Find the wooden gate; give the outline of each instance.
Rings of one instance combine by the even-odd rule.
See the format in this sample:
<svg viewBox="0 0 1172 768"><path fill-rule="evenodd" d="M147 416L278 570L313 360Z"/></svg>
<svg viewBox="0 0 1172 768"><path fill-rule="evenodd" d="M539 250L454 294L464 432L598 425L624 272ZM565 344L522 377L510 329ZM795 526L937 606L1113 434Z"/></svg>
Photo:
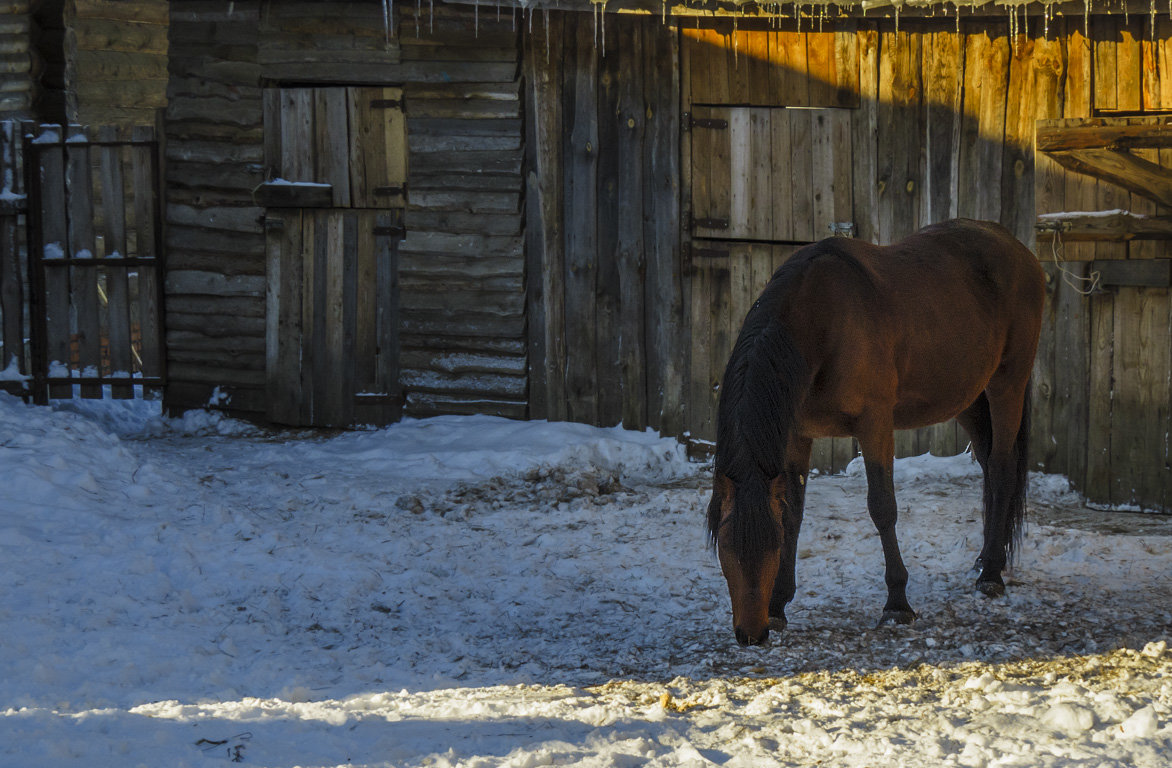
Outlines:
<svg viewBox="0 0 1172 768"><path fill-rule="evenodd" d="M266 207L268 419L290 425L344 427L359 424L385 424L400 418L403 397L399 383L398 244L403 235L403 208L406 197L406 136L400 89L367 87L268 88L264 105L267 182L257 190L257 201Z"/></svg>
<svg viewBox="0 0 1172 768"><path fill-rule="evenodd" d="M160 388L164 383L164 365L161 296L162 277L158 147L153 127L87 129L81 126L50 126L25 124L23 146L27 189L32 385L33 400L43 404L51 398L102 398L107 387L114 398L135 397L135 387Z"/></svg>
<svg viewBox="0 0 1172 768"><path fill-rule="evenodd" d="M1049 276L1049 298L1035 372L1035 460L1053 472L1064 474L1093 501L1118 506L1168 509L1172 507L1172 297L1172 117L1150 117L1046 120L1037 122L1036 202L1038 214L1038 251Z"/></svg>
<svg viewBox="0 0 1172 768"><path fill-rule="evenodd" d="M692 439L707 443L715 439L717 402L724 368L746 314L774 271L799 247L835 234L852 235L851 137L848 109L776 108L696 106L688 117L691 136L690 286L692 339L690 413ZM825 470L840 470L856 454L851 439L817 440L812 464Z"/></svg>

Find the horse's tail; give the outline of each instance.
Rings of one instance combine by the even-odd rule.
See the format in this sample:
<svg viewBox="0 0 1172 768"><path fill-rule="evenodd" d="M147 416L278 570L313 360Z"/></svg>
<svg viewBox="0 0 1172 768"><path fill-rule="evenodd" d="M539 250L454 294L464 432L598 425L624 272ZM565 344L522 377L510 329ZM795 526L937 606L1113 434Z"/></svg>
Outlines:
<svg viewBox="0 0 1172 768"><path fill-rule="evenodd" d="M1003 487L997 488L991 480L989 468L990 452L992 444L992 422L987 397L982 393L971 412L975 433L971 436L974 454L984 471L984 517L986 528L993 526L1000 540L1005 542L1007 561L1012 562L1013 554L1022 537L1024 527L1028 481L1029 438L1031 427L1031 383L1027 381L1021 419L1012 450L1011 463L1012 475ZM996 512L993 493L1000 489L1005 495L1004 518L994 519Z"/></svg>
<svg viewBox="0 0 1172 768"><path fill-rule="evenodd" d="M1006 536L1007 558L1009 562L1013 562L1013 555L1023 535L1028 487L1029 453L1029 438L1031 429L1032 379L1028 379L1026 383L1021 419L1014 446L1013 467L1014 471L1013 484L1008 503L1006 526Z"/></svg>

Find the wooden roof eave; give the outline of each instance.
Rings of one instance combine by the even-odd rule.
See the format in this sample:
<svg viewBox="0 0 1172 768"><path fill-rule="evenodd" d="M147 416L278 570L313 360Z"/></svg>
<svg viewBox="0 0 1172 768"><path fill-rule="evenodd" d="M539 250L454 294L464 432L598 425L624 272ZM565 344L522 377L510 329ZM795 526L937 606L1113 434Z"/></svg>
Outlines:
<svg viewBox="0 0 1172 768"><path fill-rule="evenodd" d="M836 2L829 0L805 0L797 4L803 19L868 18L922 18L955 19L958 13L961 18L1005 17L1013 11L1035 18L1042 15L1080 17L1088 14L1087 3L1082 0L1058 2L1040 2L1036 0L867 0ZM763 0L498 0L495 5L532 11L549 10L616 13L631 13L680 17L794 18L795 2L770 2ZM1153 7L1149 0L1090 0L1089 15L1149 16ZM450 5L485 5L485 0L443 0Z"/></svg>

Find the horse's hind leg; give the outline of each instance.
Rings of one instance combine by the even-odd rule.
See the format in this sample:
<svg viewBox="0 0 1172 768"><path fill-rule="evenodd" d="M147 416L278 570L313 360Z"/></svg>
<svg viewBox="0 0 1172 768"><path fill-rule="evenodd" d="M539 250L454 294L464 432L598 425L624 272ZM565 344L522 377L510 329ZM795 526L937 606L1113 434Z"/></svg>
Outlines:
<svg viewBox="0 0 1172 768"><path fill-rule="evenodd" d="M891 622L902 624L911 623L917 617L906 598L907 571L901 555L896 535L897 507L893 479L894 439L892 427L889 423L876 429L858 434L863 455L868 485L868 510L880 537L885 561L885 580L888 592L888 596L880 623Z"/></svg>
<svg viewBox="0 0 1172 768"><path fill-rule="evenodd" d="M984 543L980 558L981 573L977 582L977 589L990 597L1004 594L1004 584L1001 574L1007 563L1009 554L1024 521L1026 484L1028 469L1028 377L1021 377L1018 381L994 380L987 389L990 437L984 487Z"/></svg>

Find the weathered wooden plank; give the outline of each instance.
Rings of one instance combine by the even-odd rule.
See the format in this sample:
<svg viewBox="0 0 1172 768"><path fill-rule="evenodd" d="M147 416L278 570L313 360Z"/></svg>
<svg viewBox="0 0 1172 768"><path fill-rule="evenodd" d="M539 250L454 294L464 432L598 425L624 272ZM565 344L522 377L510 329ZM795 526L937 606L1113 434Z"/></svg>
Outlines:
<svg viewBox="0 0 1172 768"><path fill-rule="evenodd" d="M646 111L644 95L647 87L643 52L645 24L631 20L615 26L613 55L617 63L618 88L615 114L617 129L616 164L618 170L616 204L616 262L618 278L618 355L621 384L621 423L629 429L644 430L649 424L647 394L645 301L646 247L644 232L645 177L643 160Z"/></svg>
<svg viewBox="0 0 1172 768"><path fill-rule="evenodd" d="M0 217L0 321L0 371L11 371L28 374L27 365L25 360L24 291L17 215L10 213ZM24 189L17 158L20 137L19 124L14 121L4 121L0 126L0 177L14 195L23 195Z"/></svg>
<svg viewBox="0 0 1172 768"><path fill-rule="evenodd" d="M1172 172L1158 165L1131 153L1100 149L1085 149L1049 153L1051 158L1071 171L1101 179L1166 206L1172 206Z"/></svg>
<svg viewBox="0 0 1172 768"><path fill-rule="evenodd" d="M918 229L921 223L919 199L921 182L920 158L923 132L920 125L922 84L919 63L921 59L921 38L916 27L903 26L899 32L889 30L884 23L880 26L882 38L879 66L880 108L878 142L881 149L878 167L879 189L879 241L885 243L893 242Z"/></svg>
<svg viewBox="0 0 1172 768"><path fill-rule="evenodd" d="M1112 377L1115 347L1114 308L1115 296L1104 292L1091 298L1091 345L1088 419L1085 491L1090 498L1110 499L1112 487L1111 478L1113 469L1111 459L1112 423Z"/></svg>
<svg viewBox="0 0 1172 768"><path fill-rule="evenodd" d="M719 132L728 137L728 176L711 179L713 186L728 185L728 224L726 229L712 236L744 239L756 236L750 224L754 211L754 203L751 188L757 158L753 156L753 145L750 130L750 108L730 108L726 113L727 127Z"/></svg>
<svg viewBox="0 0 1172 768"><path fill-rule="evenodd" d="M1144 21L1141 17L1130 17L1121 20L1117 18L1118 30L1113 39L1116 53L1115 58L1116 70L1115 75L1116 87L1115 109L1122 111L1139 111L1142 107L1143 58L1141 44Z"/></svg>
<svg viewBox="0 0 1172 768"><path fill-rule="evenodd" d="M134 255L140 258L158 258L160 250L160 177L157 154L149 144L141 143L130 148L134 214ZM138 273L138 313L141 340L140 359L142 374L148 377L161 376L164 368L164 355L161 323L159 273L157 268L139 268ZM131 137L138 142L153 140L156 136L154 127L135 126Z"/></svg>
<svg viewBox="0 0 1172 768"><path fill-rule="evenodd" d="M1121 288L1115 298L1113 374L1111 417L1111 503L1143 508L1163 507L1166 501L1168 467L1166 463L1170 404L1172 397L1169 387L1170 351L1169 330L1169 296L1166 287L1162 289L1142 288Z"/></svg>
<svg viewBox="0 0 1172 768"><path fill-rule="evenodd" d="M1039 242L1062 241L1128 241L1137 239L1172 239L1172 217L1135 213L1116 209L1107 211L1045 213L1038 215L1035 226ZM1153 204L1133 198L1131 208L1137 208L1136 202L1146 203L1155 209ZM1044 247L1043 255L1048 258Z"/></svg>
<svg viewBox="0 0 1172 768"><path fill-rule="evenodd" d="M303 262L302 251L302 211L290 210L271 213L266 220L266 364L267 418L278 424L300 425L301 375Z"/></svg>
<svg viewBox="0 0 1172 768"><path fill-rule="evenodd" d="M807 34L800 32L786 29L777 31L772 38L771 60L775 63L773 74L777 80L771 89L778 97L778 104L784 106L810 106L809 60L807 50Z"/></svg>
<svg viewBox="0 0 1172 768"><path fill-rule="evenodd" d="M859 53L859 84L860 104L858 110L852 110L852 145L854 149L853 188L854 213L853 217L857 237L867 242L878 242L879 228L877 195L878 169L876 164L878 155L877 144L879 113L879 58L878 54L879 38L878 31L873 28L860 28L856 36Z"/></svg>
<svg viewBox="0 0 1172 768"><path fill-rule="evenodd" d="M835 41L833 32L811 32L803 33L806 37L807 64L809 79L809 105L815 107L829 107L836 106L838 102L837 76L834 70L834 51Z"/></svg>
<svg viewBox="0 0 1172 768"><path fill-rule="evenodd" d="M733 113L743 115L745 110L734 108L705 107L695 109L692 128L692 173L693 237L731 237L734 150L742 165L747 162L742 154L743 148L735 144L732 137Z"/></svg>
<svg viewBox="0 0 1172 768"><path fill-rule="evenodd" d="M69 257L77 259L94 259L97 255L95 239L92 164L89 141L80 126L70 126L66 140L66 190L69 221ZM101 375L101 324L97 269L86 267L72 267L70 278L70 302L76 315L76 323L72 334L78 349L77 365L81 375L87 377ZM102 386L90 384L81 386L81 397L101 398Z"/></svg>
<svg viewBox="0 0 1172 768"><path fill-rule="evenodd" d="M770 110L769 128L770 132L770 164L768 169L771 191L770 207L773 213L771 220L771 240L790 241L797 239L793 211L795 189L801 189L792 183L793 155L791 133L791 116L801 114L793 110ZM761 175L765 175L764 167Z"/></svg>
<svg viewBox="0 0 1172 768"><path fill-rule="evenodd" d="M627 170L619 167L619 87L624 78L637 77L637 73L624 71L617 49L617 34L627 25L610 25L604 30L599 30L600 41L608 53L598 61L597 112L597 191L595 219L595 328L594 359L597 412L597 423L607 425L620 424L623 413L623 400L620 343L621 284L625 276L621 272L618 239L619 187ZM591 213L583 212L583 217L590 217Z"/></svg>
<svg viewBox="0 0 1172 768"><path fill-rule="evenodd" d="M939 221L955 217L959 183L958 173L961 96L963 81L963 46L960 35L953 30L937 30L925 35L922 51L924 72L923 78L925 119L926 185L922 198L926 208L924 219L928 221Z"/></svg>
<svg viewBox="0 0 1172 768"><path fill-rule="evenodd" d="M1099 110L1114 110L1118 109L1117 72L1117 37L1122 20L1111 16L1097 15L1091 18L1091 25L1093 45L1093 107Z"/></svg>
<svg viewBox="0 0 1172 768"><path fill-rule="evenodd" d="M116 257L129 255L126 227L126 206L124 198L123 146L104 146L97 149L99 156L102 234L105 256ZM115 267L106 271L107 314L107 334L111 377L130 376L134 369L130 322L130 293L127 268ZM110 390L114 398L130 398L134 396L133 388L128 385L114 384ZM98 132L99 141L113 141L115 131L110 127L101 127Z"/></svg>
<svg viewBox="0 0 1172 768"><path fill-rule="evenodd" d="M594 298L598 277L596 258L598 246L595 212L598 204L598 150L599 142L597 89L598 75L598 54L590 25L580 23L572 33L568 29L565 41L565 60L573 63L566 71L564 112L566 124L573 127L565 134L563 153L565 211L568 215L564 227L565 243L566 335L575 341L576 352L568 356L566 375L567 416L574 421L598 423L598 395L594 370L597 344L595 329L596 311Z"/></svg>
<svg viewBox="0 0 1172 768"><path fill-rule="evenodd" d="M789 174L788 180L793 191L791 202L792 241L811 242L817 238L814 226L813 193L812 189L813 175L812 128L813 112L809 110L791 110L789 114L790 137ZM784 176L780 184L785 184L787 180Z"/></svg>
<svg viewBox="0 0 1172 768"><path fill-rule="evenodd" d="M346 91L340 88L320 88L313 91L314 127L313 145L314 181L332 185L332 204L338 207L349 207L351 203L349 152L350 138L349 134L347 96Z"/></svg>
<svg viewBox="0 0 1172 768"><path fill-rule="evenodd" d="M967 36L965 59L965 83L960 161L960 179L984 178L1001 180L1003 171L1003 145L1006 110L1006 86L1008 75L1009 44L1005 37L991 37L984 28ZM1001 215L1001 184L961 185L957 214L971 218L995 220Z"/></svg>
<svg viewBox="0 0 1172 768"><path fill-rule="evenodd" d="M1005 112L999 221L1021 241L1030 243L1034 233L1034 152L1033 148L1036 114L1036 71L1034 38L1023 34L1011 47L1008 63L1008 88Z"/></svg>
<svg viewBox="0 0 1172 768"><path fill-rule="evenodd" d="M644 24L645 101L647 112L644 159L644 245L648 264L646 293L651 310L647 320L649 326L647 392L650 425L664 434L678 436L684 431L686 373L689 365L680 236L680 197L676 185L680 175L681 140L676 116L680 114L680 74L675 65L678 58L679 38L674 31L655 23Z"/></svg>
<svg viewBox="0 0 1172 768"><path fill-rule="evenodd" d="M834 32L834 64L836 94L833 106L848 108L858 108L860 104L860 67L857 30L858 26L857 22L846 22L836 25Z"/></svg>
<svg viewBox="0 0 1172 768"><path fill-rule="evenodd" d="M1036 147L1040 152L1052 152L1091 149L1129 150L1139 148L1172 148L1172 119L1164 117L1147 117L1134 120L1123 118L1104 118L1074 121L1070 120L1042 120L1037 124Z"/></svg>

